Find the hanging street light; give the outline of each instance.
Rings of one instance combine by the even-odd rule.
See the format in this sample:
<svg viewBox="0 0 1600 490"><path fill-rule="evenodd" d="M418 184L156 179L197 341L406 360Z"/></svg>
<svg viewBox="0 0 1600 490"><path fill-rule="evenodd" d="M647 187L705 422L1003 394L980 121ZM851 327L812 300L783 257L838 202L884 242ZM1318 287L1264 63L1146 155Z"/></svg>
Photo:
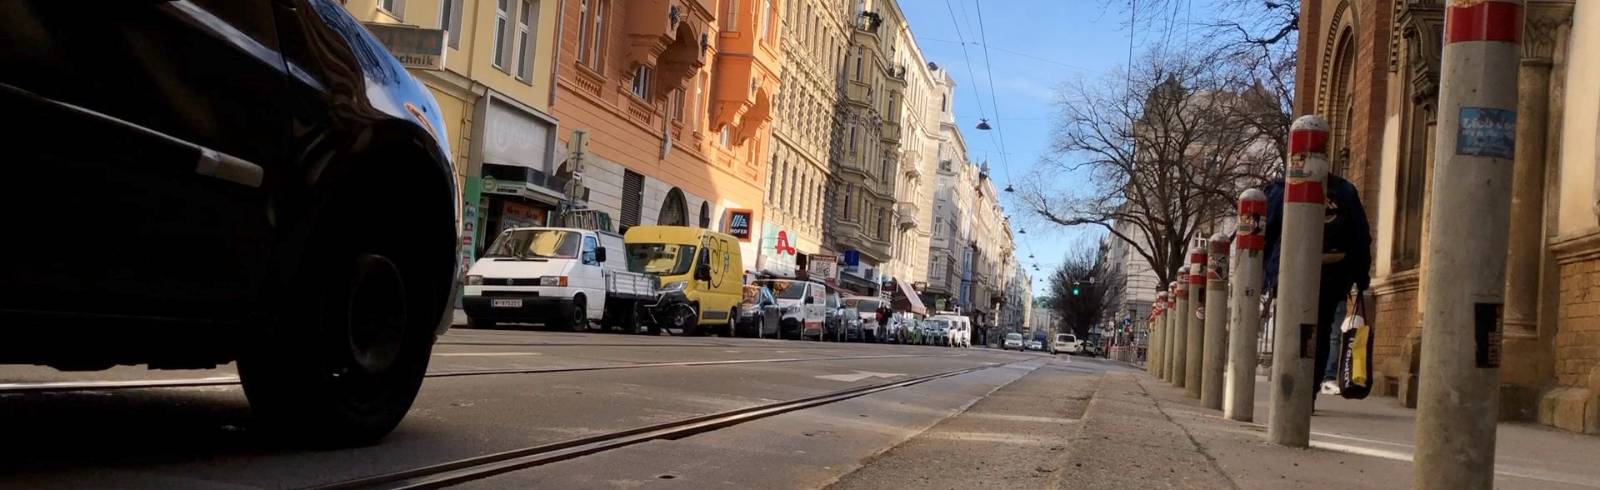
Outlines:
<svg viewBox="0 0 1600 490"><path fill-rule="evenodd" d="M980 124L979 122L975 129L982 130L991 130L992 126L988 123L986 119L980 119Z"/></svg>

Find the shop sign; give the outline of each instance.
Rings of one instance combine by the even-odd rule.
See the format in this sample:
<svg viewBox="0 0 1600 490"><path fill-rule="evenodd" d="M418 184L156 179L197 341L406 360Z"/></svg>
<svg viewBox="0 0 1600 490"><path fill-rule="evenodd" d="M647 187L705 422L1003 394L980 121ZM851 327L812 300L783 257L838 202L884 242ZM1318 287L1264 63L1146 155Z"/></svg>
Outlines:
<svg viewBox="0 0 1600 490"><path fill-rule="evenodd" d="M763 232L760 242L760 269L764 272L792 278L797 273L797 251L789 242L787 230L781 229L770 223L764 223Z"/></svg>
<svg viewBox="0 0 1600 490"><path fill-rule="evenodd" d="M527 205L508 201L503 203L502 212L500 217L501 231L512 228L521 227L544 226L546 222L546 210Z"/></svg>
<svg viewBox="0 0 1600 490"><path fill-rule="evenodd" d="M731 209L727 211L729 216L728 225L728 234L740 239L740 240L748 242L752 234L753 211L746 209Z"/></svg>
<svg viewBox="0 0 1600 490"><path fill-rule="evenodd" d="M369 32L385 46L402 65L408 68L431 70L443 70L445 62L445 31L441 29L430 29L411 26L375 23L364 23Z"/></svg>
<svg viewBox="0 0 1600 490"><path fill-rule="evenodd" d="M837 257L830 255L811 255L808 264L808 272L813 279L829 283L836 283L838 278L838 270Z"/></svg>

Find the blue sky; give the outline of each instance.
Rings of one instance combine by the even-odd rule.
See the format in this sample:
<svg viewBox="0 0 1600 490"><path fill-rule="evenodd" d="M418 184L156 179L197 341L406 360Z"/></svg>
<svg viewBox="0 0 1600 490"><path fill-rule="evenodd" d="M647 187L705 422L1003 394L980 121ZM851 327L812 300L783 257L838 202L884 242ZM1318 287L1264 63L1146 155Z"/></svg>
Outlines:
<svg viewBox="0 0 1600 490"><path fill-rule="evenodd" d="M955 102L956 117L967 141L969 157L975 161L989 160L997 187L1028 178L1037 161L1048 152L1056 85L1079 78L1097 79L1126 65L1129 43L1124 14L1117 5L1106 7L1098 0L984 0L981 31L977 0L901 0L900 4L925 58L948 70L957 83ZM1043 278L1072 246L1095 241L1105 232L1091 226L1065 229L1034 217L1009 195L1001 195L1015 227L1028 231L1017 236L1020 261L1025 264L1039 263L1039 271L1028 270L1034 277L1035 295L1042 293L1046 285ZM985 115L998 131L979 131L974 128ZM967 42L965 55L960 40ZM1005 153L1000 150L1002 136Z"/></svg>

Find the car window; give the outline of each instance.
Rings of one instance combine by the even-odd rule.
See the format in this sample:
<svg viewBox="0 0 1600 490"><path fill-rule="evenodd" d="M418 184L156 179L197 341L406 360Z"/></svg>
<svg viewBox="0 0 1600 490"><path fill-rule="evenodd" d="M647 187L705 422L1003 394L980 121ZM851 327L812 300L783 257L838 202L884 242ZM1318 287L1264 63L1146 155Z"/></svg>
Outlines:
<svg viewBox="0 0 1600 490"><path fill-rule="evenodd" d="M813 284L809 284L809 288L812 298L818 304L825 304L826 301L824 288L819 285Z"/></svg>
<svg viewBox="0 0 1600 490"><path fill-rule="evenodd" d="M596 250L598 246L597 241L593 236L584 236L582 246L582 262L586 265L598 265L596 254Z"/></svg>
<svg viewBox="0 0 1600 490"><path fill-rule="evenodd" d="M793 281L775 280L770 280L766 281L759 281L758 284L761 284L769 288L777 299L792 300L799 300L804 298L806 293L805 289L801 283Z"/></svg>
<svg viewBox="0 0 1600 490"><path fill-rule="evenodd" d="M1021 340L1021 335L1016 333L1010 333L1006 335L1006 340Z"/></svg>

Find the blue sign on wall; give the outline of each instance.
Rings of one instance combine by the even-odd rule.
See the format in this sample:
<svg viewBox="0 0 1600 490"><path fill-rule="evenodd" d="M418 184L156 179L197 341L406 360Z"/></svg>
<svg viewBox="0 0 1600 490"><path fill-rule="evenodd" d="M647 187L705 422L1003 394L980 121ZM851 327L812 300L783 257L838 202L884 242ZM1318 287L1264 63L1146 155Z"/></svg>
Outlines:
<svg viewBox="0 0 1600 490"><path fill-rule="evenodd" d="M1516 123L1516 112L1511 110L1476 107L1462 107L1460 111L1456 150L1457 155L1494 157L1513 160L1514 154Z"/></svg>
<svg viewBox="0 0 1600 490"><path fill-rule="evenodd" d="M844 253L844 264L849 267L860 266L860 252L856 250L846 250Z"/></svg>

